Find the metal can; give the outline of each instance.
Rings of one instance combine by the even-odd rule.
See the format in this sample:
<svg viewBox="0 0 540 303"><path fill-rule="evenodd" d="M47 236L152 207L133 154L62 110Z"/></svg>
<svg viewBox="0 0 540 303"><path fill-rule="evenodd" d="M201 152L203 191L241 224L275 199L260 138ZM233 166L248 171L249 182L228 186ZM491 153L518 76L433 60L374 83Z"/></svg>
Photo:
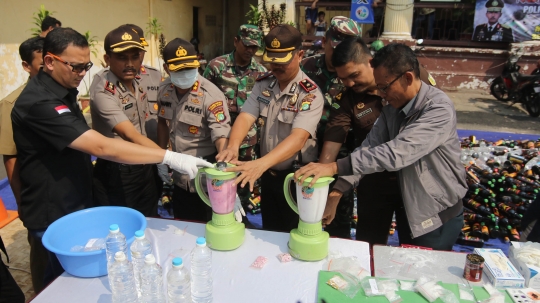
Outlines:
<svg viewBox="0 0 540 303"><path fill-rule="evenodd" d="M467 254L465 264L463 277L467 280L473 282L477 282L481 281L484 262L485 261L483 257L477 254Z"/></svg>

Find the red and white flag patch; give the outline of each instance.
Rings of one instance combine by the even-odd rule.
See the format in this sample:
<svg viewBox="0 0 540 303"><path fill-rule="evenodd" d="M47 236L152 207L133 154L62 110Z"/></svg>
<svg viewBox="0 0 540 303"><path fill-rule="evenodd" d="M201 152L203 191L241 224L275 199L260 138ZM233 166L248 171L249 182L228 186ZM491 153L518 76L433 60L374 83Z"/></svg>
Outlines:
<svg viewBox="0 0 540 303"><path fill-rule="evenodd" d="M67 112L71 112L67 105L62 105L60 106L55 107L55 109L58 113L59 114L65 113Z"/></svg>

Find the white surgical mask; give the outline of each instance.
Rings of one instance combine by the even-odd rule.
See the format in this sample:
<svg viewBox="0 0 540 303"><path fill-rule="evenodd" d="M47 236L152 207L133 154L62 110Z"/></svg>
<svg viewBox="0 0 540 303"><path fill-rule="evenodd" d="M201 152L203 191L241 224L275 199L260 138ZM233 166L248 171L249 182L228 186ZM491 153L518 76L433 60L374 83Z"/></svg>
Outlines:
<svg viewBox="0 0 540 303"><path fill-rule="evenodd" d="M198 73L197 69L187 69L181 71L175 72L171 72L170 75L171 81L175 86L180 88L183 89L187 89L191 87L192 87L196 80L198 75Z"/></svg>

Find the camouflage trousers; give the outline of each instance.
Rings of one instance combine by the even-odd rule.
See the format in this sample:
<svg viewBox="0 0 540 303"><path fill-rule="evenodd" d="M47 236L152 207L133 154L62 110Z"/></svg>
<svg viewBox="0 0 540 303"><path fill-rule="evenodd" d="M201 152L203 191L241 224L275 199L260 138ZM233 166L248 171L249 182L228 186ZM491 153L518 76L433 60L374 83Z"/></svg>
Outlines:
<svg viewBox="0 0 540 303"><path fill-rule="evenodd" d="M239 158L238 156L239 161L251 161L257 159L259 154L259 144L254 144L256 145L246 147L244 148L240 148L239 153ZM243 206L246 207L250 202L251 193L249 188L250 187L246 185L243 189L238 184L237 191L238 195ZM260 181L258 181L254 187L253 194L258 195L260 194Z"/></svg>

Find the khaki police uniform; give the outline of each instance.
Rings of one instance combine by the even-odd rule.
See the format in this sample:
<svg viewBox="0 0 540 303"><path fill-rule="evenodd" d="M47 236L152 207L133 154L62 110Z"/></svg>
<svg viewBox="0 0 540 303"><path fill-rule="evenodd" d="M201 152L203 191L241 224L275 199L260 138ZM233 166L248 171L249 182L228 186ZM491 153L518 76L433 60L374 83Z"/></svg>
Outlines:
<svg viewBox="0 0 540 303"><path fill-rule="evenodd" d="M169 136L173 151L183 153L197 157L201 157L210 162L215 162L216 150L215 141L220 138L228 138L230 133L230 117L225 96L216 86L200 75L191 90L182 96L179 96L175 86L171 82L169 77L160 85L158 96L158 117L167 120L170 128ZM189 176L173 171L173 178L175 186L173 197L173 207L175 218L181 219L202 221L208 219L208 208L195 191L194 180L189 181Z"/></svg>
<svg viewBox="0 0 540 303"><path fill-rule="evenodd" d="M262 120L261 135L261 157L266 155L289 136L294 128L299 128L309 132L310 137L304 145L300 152L288 159L274 166L268 171L263 174L261 181L261 207L264 229L279 230L290 230L298 224L298 215L291 210L285 200L283 192L283 182L287 174L293 171L293 162L296 161L301 164L317 161L317 152L316 129L322 113L324 102L322 93L316 84L308 78L300 69L295 77L284 90L280 91L278 81L271 75L271 71L258 78L251 94L242 108L242 111Z"/></svg>
<svg viewBox="0 0 540 303"><path fill-rule="evenodd" d="M146 136L145 123L148 116L148 109L147 92L140 84L140 76L136 76L132 82L134 89L134 93L109 69L105 69L95 75L90 90L90 110L92 118L92 128L108 138L123 139L113 130L116 125L128 120L140 134ZM93 173L93 197L95 205L105 205L128 206L138 210L146 216L157 216L157 198L159 194L157 187L155 165L126 165L98 158ZM132 47L143 49L139 42L139 38L136 33L130 31L126 28L120 27L109 33L105 39L105 49L109 47L111 52L119 53Z"/></svg>
<svg viewBox="0 0 540 303"><path fill-rule="evenodd" d="M157 143L157 119L158 107L157 98L158 92L162 77L161 72L157 69L153 67L145 65L142 65L139 73L140 79L139 84L147 94L148 110L148 117L145 123L145 129L147 137L156 143Z"/></svg>

